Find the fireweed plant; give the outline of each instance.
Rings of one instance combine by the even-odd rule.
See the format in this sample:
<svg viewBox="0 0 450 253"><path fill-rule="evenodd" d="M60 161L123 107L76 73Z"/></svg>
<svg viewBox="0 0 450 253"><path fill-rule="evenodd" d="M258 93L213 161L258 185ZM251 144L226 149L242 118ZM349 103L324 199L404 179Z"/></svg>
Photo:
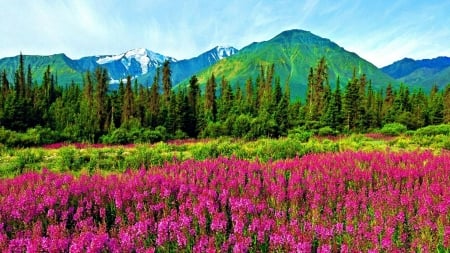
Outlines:
<svg viewBox="0 0 450 253"><path fill-rule="evenodd" d="M28 172L11 179L0 179L0 252L166 252L170 251L193 252L401 252L409 251L424 252L446 251L450 248L450 153L417 152L348 152L305 155L300 158L264 162L221 157L202 161L186 160L104 176L99 174L75 176L68 173L54 173L47 170L40 172Z"/></svg>

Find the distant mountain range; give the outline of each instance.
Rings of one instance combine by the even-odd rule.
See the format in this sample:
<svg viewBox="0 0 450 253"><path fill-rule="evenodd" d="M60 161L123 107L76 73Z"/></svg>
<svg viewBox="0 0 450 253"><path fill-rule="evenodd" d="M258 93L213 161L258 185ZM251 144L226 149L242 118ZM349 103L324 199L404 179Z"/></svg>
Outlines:
<svg viewBox="0 0 450 253"><path fill-rule="evenodd" d="M404 83L424 88L425 90L429 90L435 83L440 88L444 88L446 84L450 84L450 57L438 57L433 59L415 60L409 58L405 58L385 67L381 69L383 72Z"/></svg>
<svg viewBox="0 0 450 253"><path fill-rule="evenodd" d="M329 71L329 82L334 88L338 75L344 87L351 78L355 70L358 76L364 73L372 82L374 88L385 88L389 83L396 85L402 82L412 87L421 87L425 90L431 89L432 85L436 84L441 88L450 83L450 57L440 57L429 60L414 60L406 58L380 69L371 63L363 59L356 54L346 50L330 40L302 30L289 30L281 33L268 41L254 42L238 51L232 47L216 47L194 58L179 60L169 56L165 56L144 48L130 50L121 54L96 56L89 56L78 59L71 59L64 54L58 54L47 56L24 56L25 65L31 65L34 79L40 83L48 64L57 76L59 84L66 84L72 82L81 83L85 72L89 70L93 71L96 67L101 66L106 68L111 79L111 84L117 84L121 79L125 79L128 75L145 85L151 84L157 68L162 66L163 62L169 60L172 72L172 81L175 87L184 87L192 75L197 75L201 85L205 84L207 79L214 73L217 79L225 77L235 86L239 85L243 86L248 78L255 80L260 70L260 65L267 66L275 63L275 74L281 78L282 84L289 82L293 98L306 96L307 78L310 68L316 66L321 57L326 57ZM11 80L18 65L18 56L0 59L0 70L4 69L9 73Z"/></svg>
<svg viewBox="0 0 450 253"><path fill-rule="evenodd" d="M176 84L222 59L235 54L238 50L232 47L224 47L218 46L194 58L179 61L172 57L162 55L144 48L134 49L118 55L90 56L80 58L75 60L68 57L64 54L58 54L47 56L24 55L24 65L31 66L34 79L40 83L48 65L50 65L52 72L57 74L59 84L66 84L71 82L82 83L84 72L93 70L100 66L106 68L111 79L112 84L116 83L130 75L133 79L137 78L142 84L151 84L157 68L162 66L167 59L171 64L172 76L173 83ZM18 65L19 56L0 59L0 70L4 69L9 73L11 78Z"/></svg>

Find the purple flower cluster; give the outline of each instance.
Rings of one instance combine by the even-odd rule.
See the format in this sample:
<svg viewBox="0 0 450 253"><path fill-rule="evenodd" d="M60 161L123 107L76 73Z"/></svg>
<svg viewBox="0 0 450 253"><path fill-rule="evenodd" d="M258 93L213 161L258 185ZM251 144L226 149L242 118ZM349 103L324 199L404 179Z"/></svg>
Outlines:
<svg viewBox="0 0 450 253"><path fill-rule="evenodd" d="M265 163L221 157L213 160L197 161L191 160L112 175L74 176L70 174L58 174L47 171L26 173L12 179L0 179L0 252L147 252L164 251L215 252L219 251L246 252L394 252L417 251L428 252L450 247L450 153L434 155L430 152L392 153L374 152L345 152L333 154L312 154L299 158Z"/></svg>

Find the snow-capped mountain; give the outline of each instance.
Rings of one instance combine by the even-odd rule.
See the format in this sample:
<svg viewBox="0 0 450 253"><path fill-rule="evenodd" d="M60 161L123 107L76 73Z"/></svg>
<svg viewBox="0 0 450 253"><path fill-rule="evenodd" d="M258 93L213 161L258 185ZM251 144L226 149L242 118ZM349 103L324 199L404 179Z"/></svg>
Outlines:
<svg viewBox="0 0 450 253"><path fill-rule="evenodd" d="M126 78L129 75L135 78L140 76L145 75L150 72L153 72L159 67L167 60L170 62L176 62L176 59L156 53L150 50L143 48L139 48L137 49L133 49L121 54L116 55L100 56L96 59L96 63L107 68L110 76L112 80L118 80Z"/></svg>
<svg viewBox="0 0 450 253"><path fill-rule="evenodd" d="M24 56L25 64L31 64L33 67L33 73L37 73L34 77L40 82L43 81L40 79L49 64L58 74L58 79L63 85L73 81L81 84L83 81L83 75L88 71L93 71L100 66L107 69L112 84L117 83L121 80L124 80L129 75L144 85L151 84L155 75L157 69L162 66L165 61L168 60L172 71L172 82L174 85L223 59L232 55L237 52L237 48L218 46L194 58L179 61L172 57L163 55L144 48L133 49L119 54L92 56L88 56L77 59L72 59L62 54L51 56ZM13 74L18 64L18 56L0 59L0 69L7 69ZM70 75L66 74L67 70Z"/></svg>
<svg viewBox="0 0 450 253"><path fill-rule="evenodd" d="M212 49L196 57L190 59L182 60L175 62L171 65L172 69L172 73L173 83L178 83L184 80L206 68L225 58L229 57L238 52L237 48L231 47L217 46Z"/></svg>
<svg viewBox="0 0 450 253"><path fill-rule="evenodd" d="M236 48L228 46L229 47L216 46L218 47L216 47L212 50L210 52L214 50L215 48L215 50L217 54L218 60L223 60L221 59L229 57L238 52L238 50Z"/></svg>

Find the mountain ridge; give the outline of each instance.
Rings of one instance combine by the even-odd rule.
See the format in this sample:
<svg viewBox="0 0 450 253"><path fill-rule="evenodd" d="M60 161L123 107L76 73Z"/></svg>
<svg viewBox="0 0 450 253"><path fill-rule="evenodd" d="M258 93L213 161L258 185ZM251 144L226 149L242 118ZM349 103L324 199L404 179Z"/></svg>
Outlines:
<svg viewBox="0 0 450 253"><path fill-rule="evenodd" d="M63 53L44 56L34 55L25 55L25 65L31 64L34 79L40 82L48 65L51 65L52 72L57 75L59 83L64 85L71 82L82 83L85 71L93 71L98 65L106 68L111 79L111 84L117 83L129 75L134 79L147 86L152 83L157 69L168 59L171 64L173 86L185 86L192 75L198 75L201 86L205 84L207 79L213 72L217 78L225 77L235 86L244 84L248 78L255 79L260 70L260 65L267 66L274 63L276 74L282 79L282 83L289 82L294 96L304 96L309 69L315 66L321 57L325 57L328 64L330 85L334 86L338 76L340 77L341 85L345 86L353 74L353 69L358 76L365 72L375 88L383 88L390 83L395 85L402 82L411 87L419 86L429 91L435 82L441 87L450 82L450 58L444 56L431 59L416 60L409 58L402 59L382 68L378 68L368 61L360 57L357 53L348 51L330 39L321 37L309 31L297 29L284 31L265 41L251 43L239 50L230 46L217 46L197 56L187 59L178 60L172 57L163 55L145 48L136 48L118 54L87 56L76 59L72 59ZM0 70L6 70L11 80L18 65L18 56L0 58Z"/></svg>
<svg viewBox="0 0 450 253"><path fill-rule="evenodd" d="M84 72L91 71L100 66L107 68L111 84L117 83L130 75L133 79L137 78L141 82L151 82L158 68L161 67L165 60L168 60L172 66L181 65L190 65L190 68L174 67L178 69L174 72L174 81L179 82L176 78L178 75L182 79L193 74L210 65L239 51L233 47L217 46L195 57L178 61L172 57L163 55L144 48L132 49L119 54L88 56L82 57L78 59L72 59L63 53L48 55L24 55L24 62L25 66L31 65L33 76L38 82L42 81L43 74L46 70L49 64L59 77L60 84L66 84L71 82L82 83ZM11 57L7 57L0 59L0 70L6 70L9 74L9 78L13 78L14 73L19 63L19 55ZM192 61L196 63L189 63Z"/></svg>
<svg viewBox="0 0 450 253"><path fill-rule="evenodd" d="M329 81L333 87L337 78L339 75L341 83L345 86L352 76L355 69L358 76L364 73L372 80L375 88L382 88L388 85L388 83L395 83L394 79L379 70L376 66L360 57L355 53L347 51L335 43L328 39L320 37L308 31L296 29L282 32L269 40L261 42L254 42L243 48L236 54L225 59L215 64L198 74L199 82L204 84L209 77L213 74L219 79L225 76L232 84L243 86L248 78L255 80L260 71L260 65L267 66L274 63L276 75L280 76L282 84L289 80L292 98L302 98L306 93L309 69L316 66L321 57L325 57L329 68ZM181 85L187 85L188 80L184 80Z"/></svg>
<svg viewBox="0 0 450 253"><path fill-rule="evenodd" d="M381 70L401 82L422 87L428 90L434 85L436 85L441 88L450 83L450 57L440 56L435 58L415 60L410 58L404 58L380 69Z"/></svg>

